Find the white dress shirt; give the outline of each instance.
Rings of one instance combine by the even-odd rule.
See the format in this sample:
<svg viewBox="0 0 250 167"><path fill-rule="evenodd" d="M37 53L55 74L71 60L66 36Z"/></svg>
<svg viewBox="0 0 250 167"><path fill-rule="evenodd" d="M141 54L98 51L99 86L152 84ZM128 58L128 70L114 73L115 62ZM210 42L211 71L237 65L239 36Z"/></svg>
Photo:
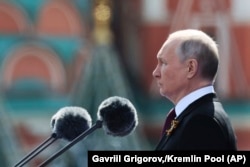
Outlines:
<svg viewBox="0 0 250 167"><path fill-rule="evenodd" d="M192 103L203 96L211 93L215 93L214 88L213 86L208 86L201 88L194 91L184 97L179 101L175 107L176 117L177 117Z"/></svg>

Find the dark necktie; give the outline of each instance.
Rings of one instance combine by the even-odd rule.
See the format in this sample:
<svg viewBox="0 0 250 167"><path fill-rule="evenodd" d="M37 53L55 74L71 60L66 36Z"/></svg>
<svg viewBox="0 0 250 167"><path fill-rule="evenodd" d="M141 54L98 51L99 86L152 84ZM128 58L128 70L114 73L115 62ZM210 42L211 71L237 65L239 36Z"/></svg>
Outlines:
<svg viewBox="0 0 250 167"><path fill-rule="evenodd" d="M162 130L162 137L165 133L166 135L166 130L170 128L171 126L172 119L173 121L176 116L175 110L173 109L171 109L166 118L164 126Z"/></svg>

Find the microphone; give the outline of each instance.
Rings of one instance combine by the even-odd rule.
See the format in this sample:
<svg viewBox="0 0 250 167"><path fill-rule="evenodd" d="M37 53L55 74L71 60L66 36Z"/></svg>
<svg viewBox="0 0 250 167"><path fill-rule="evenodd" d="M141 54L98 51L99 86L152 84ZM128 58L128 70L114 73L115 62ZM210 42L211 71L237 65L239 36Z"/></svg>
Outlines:
<svg viewBox="0 0 250 167"><path fill-rule="evenodd" d="M63 139L69 141L71 141L81 134L83 132L91 127L92 121L90 116L88 112L84 109L80 107L70 106L72 107L64 107L60 109L59 110L56 114L52 116L51 120L50 125L52 129L52 133L51 136L38 146L21 160L17 163L16 162L15 167L22 166L24 165L32 159L50 145L55 141L58 139Z"/></svg>
<svg viewBox="0 0 250 167"><path fill-rule="evenodd" d="M83 132L91 127L92 121L90 116L88 112L84 109L80 107L73 106L69 107L65 107L61 109L53 116L51 120L51 124L52 132L58 135L56 137L64 139L68 141L71 141L78 136Z"/></svg>
<svg viewBox="0 0 250 167"><path fill-rule="evenodd" d="M117 96L113 96L108 98L101 103L98 108L97 116L97 120L95 124L90 128L81 134L69 143L64 147L49 158L41 164L40 163L39 167L44 167L74 145L75 144L86 137L88 135L95 131L96 129L101 128L103 127L104 131L109 135L122 137L129 134L134 131L135 128L138 124L138 119L136 110L132 103L127 99L122 97Z"/></svg>
<svg viewBox="0 0 250 167"><path fill-rule="evenodd" d="M138 119L135 107L133 105L128 99L122 97L114 96L103 101L100 105L98 109L97 116L98 120L104 121L103 122L103 127L105 132L109 135L115 136L119 136L121 137L127 135L133 131L138 124Z"/></svg>

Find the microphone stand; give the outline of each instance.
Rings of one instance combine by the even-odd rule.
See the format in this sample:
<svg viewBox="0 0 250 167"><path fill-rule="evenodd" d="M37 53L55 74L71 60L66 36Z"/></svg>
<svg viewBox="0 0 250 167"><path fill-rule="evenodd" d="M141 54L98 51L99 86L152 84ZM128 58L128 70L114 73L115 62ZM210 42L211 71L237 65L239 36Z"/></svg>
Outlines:
<svg viewBox="0 0 250 167"><path fill-rule="evenodd" d="M64 147L49 158L37 167L43 167L48 164L55 159L60 155L70 148L75 144L97 129L102 127L102 125L103 121L99 120L97 120L97 122L90 128L81 134L77 137Z"/></svg>
<svg viewBox="0 0 250 167"><path fill-rule="evenodd" d="M22 159L18 162L16 163L14 167L16 167L20 166L20 167L24 165L32 159L46 148L50 145L56 140L58 139L56 133L51 133L53 134L42 143L38 146L32 151Z"/></svg>

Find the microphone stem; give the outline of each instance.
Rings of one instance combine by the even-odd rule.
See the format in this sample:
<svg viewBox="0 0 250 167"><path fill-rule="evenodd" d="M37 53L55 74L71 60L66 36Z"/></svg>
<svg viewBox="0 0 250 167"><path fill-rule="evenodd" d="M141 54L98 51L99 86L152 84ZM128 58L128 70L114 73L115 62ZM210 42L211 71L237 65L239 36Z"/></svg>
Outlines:
<svg viewBox="0 0 250 167"><path fill-rule="evenodd" d="M20 166L20 167L24 165L32 159L37 155L51 144L56 140L57 140L56 134L54 133L42 143L38 146L32 151L21 160L17 163L16 163L14 167L16 167ZM45 145L46 144L48 145Z"/></svg>
<svg viewBox="0 0 250 167"><path fill-rule="evenodd" d="M48 164L55 159L60 155L70 148L75 144L97 129L102 127L102 121L98 120L97 121L95 125L94 125L90 128L81 134L77 137L64 147L49 158L37 167L43 167Z"/></svg>

